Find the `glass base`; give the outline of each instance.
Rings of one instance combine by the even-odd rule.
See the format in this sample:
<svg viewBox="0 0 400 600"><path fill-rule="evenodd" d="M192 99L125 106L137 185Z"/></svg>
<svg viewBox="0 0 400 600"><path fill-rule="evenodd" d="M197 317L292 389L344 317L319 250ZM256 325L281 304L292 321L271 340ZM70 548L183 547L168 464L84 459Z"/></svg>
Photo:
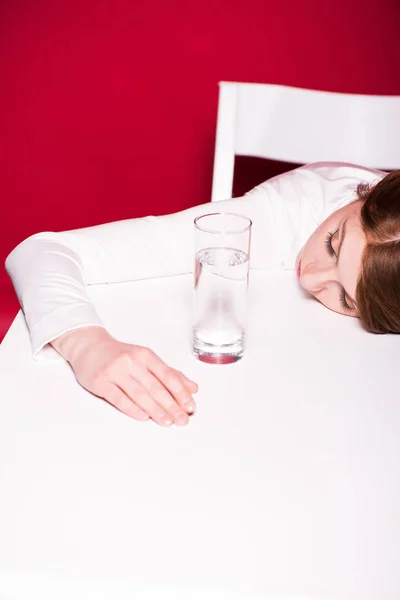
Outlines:
<svg viewBox="0 0 400 600"><path fill-rule="evenodd" d="M198 352L194 349L193 351L196 358L202 362L210 364L230 364L234 363L238 361L243 357L243 353L239 355L231 354L218 354L202 353Z"/></svg>
<svg viewBox="0 0 400 600"><path fill-rule="evenodd" d="M242 358L244 350L243 336L236 343L230 344L222 344L216 345L207 343L201 340L194 334L193 343L193 352L196 358L201 361L210 364L231 364L236 362Z"/></svg>

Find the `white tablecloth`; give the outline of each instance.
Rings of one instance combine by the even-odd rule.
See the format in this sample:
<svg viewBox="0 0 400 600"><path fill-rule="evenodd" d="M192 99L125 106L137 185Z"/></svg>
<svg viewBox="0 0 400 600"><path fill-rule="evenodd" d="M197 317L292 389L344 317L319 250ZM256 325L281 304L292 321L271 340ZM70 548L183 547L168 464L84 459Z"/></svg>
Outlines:
<svg viewBox="0 0 400 600"><path fill-rule="evenodd" d="M198 362L190 353L190 317L191 277L179 277L91 288L91 294L110 331L122 340L147 345L199 383L198 410L188 427L163 429L152 423L138 424L79 387L65 362L35 362L31 359L28 334L20 314L0 348L0 600L104 598L150 600L253 600L400 600L400 337L367 335L356 320L337 315L302 295L292 272L251 273L250 318L245 358L234 365L214 366Z"/></svg>

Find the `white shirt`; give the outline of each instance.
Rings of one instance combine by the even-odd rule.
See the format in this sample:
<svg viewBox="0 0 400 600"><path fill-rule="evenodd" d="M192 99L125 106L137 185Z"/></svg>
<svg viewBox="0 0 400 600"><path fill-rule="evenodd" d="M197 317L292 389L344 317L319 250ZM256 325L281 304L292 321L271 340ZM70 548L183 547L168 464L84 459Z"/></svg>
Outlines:
<svg viewBox="0 0 400 600"><path fill-rule="evenodd" d="M46 232L31 236L16 247L6 259L6 268L11 278L23 310L30 333L34 358L40 357L47 344L67 331L87 326L103 325L87 294L86 285L122 282L188 273L193 270L193 220L202 213L227 211L247 215L253 222L251 256L251 269L283 268L293 269L297 253L317 226L332 213L356 198L355 191L360 182L377 183L385 173L379 171L341 163L315 163L294 170L264 182L242 197L199 206L171 215L133 219L60 233Z"/></svg>

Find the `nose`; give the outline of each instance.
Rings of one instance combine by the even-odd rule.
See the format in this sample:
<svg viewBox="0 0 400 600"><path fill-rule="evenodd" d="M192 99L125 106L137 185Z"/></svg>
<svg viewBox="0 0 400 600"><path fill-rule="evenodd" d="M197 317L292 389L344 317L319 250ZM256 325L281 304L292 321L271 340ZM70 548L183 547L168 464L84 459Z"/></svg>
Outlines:
<svg viewBox="0 0 400 600"><path fill-rule="evenodd" d="M336 267L332 265L325 265L323 266L315 262L308 264L301 275L301 285L307 290L312 293L317 293L326 287L329 282L336 281Z"/></svg>

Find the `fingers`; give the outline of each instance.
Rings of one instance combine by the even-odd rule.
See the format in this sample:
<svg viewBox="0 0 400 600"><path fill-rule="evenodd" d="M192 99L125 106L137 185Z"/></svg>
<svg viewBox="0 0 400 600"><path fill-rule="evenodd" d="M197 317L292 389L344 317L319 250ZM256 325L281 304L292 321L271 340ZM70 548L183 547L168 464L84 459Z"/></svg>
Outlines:
<svg viewBox="0 0 400 600"><path fill-rule="evenodd" d="M108 355L101 355L101 363L96 353L95 358L100 363L100 367L96 369L92 367L92 373L88 378L85 365L75 365L75 371L78 381L88 390L103 398L122 412L139 421L145 421L150 417L157 423L163 426L168 426L174 423L178 425L186 425L189 421L189 415L195 411L196 406L192 396L198 390L198 386L179 371L169 367L153 352L147 348L136 346L127 347L119 342L115 342L114 346L106 348ZM93 367L97 367L96 360Z"/></svg>
<svg viewBox="0 0 400 600"><path fill-rule="evenodd" d="M188 424L189 420L188 414L180 405L161 381L156 378L149 370L134 368L134 381L131 377L130 387L135 386L135 380L140 383L150 399L156 403L158 407L162 407L163 411L172 417L175 424L182 426ZM140 405L146 412L149 405L149 400L143 397L143 401L147 403L144 407L141 403ZM183 383L180 383L181 387L183 387Z"/></svg>
<svg viewBox="0 0 400 600"><path fill-rule="evenodd" d="M170 426L173 422L173 418L159 405L153 400L142 386L132 378L127 376L124 382L120 383L121 387L114 384L109 386L104 394L104 399L125 414L139 421L146 421L150 417L161 426Z"/></svg>
<svg viewBox="0 0 400 600"><path fill-rule="evenodd" d="M188 379L180 373L166 365L157 355L153 355L148 365L149 369L165 387L176 401L184 410L187 413L191 414L196 410L196 405L190 391L188 389Z"/></svg>
<svg viewBox="0 0 400 600"><path fill-rule="evenodd" d="M138 406L116 385L110 384L104 391L104 398L106 401L125 414L139 421L146 421L149 419L149 415Z"/></svg>
<svg viewBox="0 0 400 600"><path fill-rule="evenodd" d="M125 374L120 379L119 385L128 397L141 409L151 417L154 421L163 426L169 426L174 422L174 418L178 411L183 412L172 398L166 398L169 392L157 389L153 382L149 380L146 376L140 377L148 385L143 385L135 368L136 374L135 378L129 374ZM183 422L178 418L176 422L183 425L187 424L187 421ZM158 385L162 388L161 384Z"/></svg>
<svg viewBox="0 0 400 600"><path fill-rule="evenodd" d="M180 371L175 370L176 373L180 376L183 381L184 384L190 393L196 393L198 390L198 385L193 381L188 378Z"/></svg>

